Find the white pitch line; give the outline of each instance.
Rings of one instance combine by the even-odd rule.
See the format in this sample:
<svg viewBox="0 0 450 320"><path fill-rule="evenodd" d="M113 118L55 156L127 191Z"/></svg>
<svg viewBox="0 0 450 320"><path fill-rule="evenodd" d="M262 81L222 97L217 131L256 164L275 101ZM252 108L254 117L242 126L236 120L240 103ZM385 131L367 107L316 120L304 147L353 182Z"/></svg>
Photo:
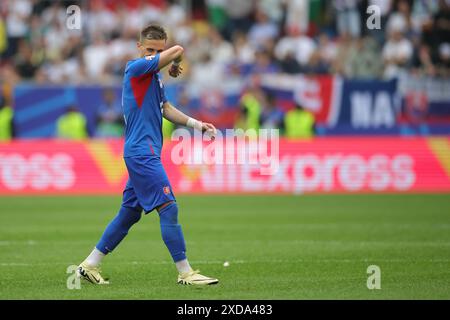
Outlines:
<svg viewBox="0 0 450 320"><path fill-rule="evenodd" d="M38 242L34 240L27 240L25 241L0 241L0 246L4 246L19 245L27 245L31 246L39 244L38 243Z"/></svg>
<svg viewBox="0 0 450 320"><path fill-rule="evenodd" d="M403 247L418 246L441 247L445 247L450 246L450 241L402 241L370 240L327 240L310 240L306 239L302 240L298 239L286 240L279 240L275 239L265 240L248 240L244 239L240 240L233 240L229 239L224 242L227 244L233 244L238 243L243 244L247 243L265 245L312 245L316 244L325 245L336 245L340 246L344 245L363 246L388 246L394 249L397 249ZM61 241L48 240L42 241L31 240L15 241L4 240L0 242L0 246L15 246L56 245L72 245L84 243L92 243L92 241L83 240ZM187 241L187 245L204 245L204 242L192 241ZM161 240L145 239L145 243L161 243ZM224 240L209 240L208 243L218 243L223 246Z"/></svg>
<svg viewBox="0 0 450 320"><path fill-rule="evenodd" d="M377 258L355 259L334 259L329 259L275 259L253 260L227 260L231 265L235 264L274 263L278 264L283 263L287 264L292 263L378 263L382 262L389 263L446 263L450 262L450 259L423 259L419 260L405 259L382 259ZM0 267L26 267L47 266L51 265L53 266L58 265L69 266L71 263L63 262L41 263L30 263L10 262L8 263L0 263ZM110 264L123 265L172 265L173 261L129 261L125 262L114 262ZM214 260L195 260L190 262L193 264L198 264L223 265L224 261Z"/></svg>

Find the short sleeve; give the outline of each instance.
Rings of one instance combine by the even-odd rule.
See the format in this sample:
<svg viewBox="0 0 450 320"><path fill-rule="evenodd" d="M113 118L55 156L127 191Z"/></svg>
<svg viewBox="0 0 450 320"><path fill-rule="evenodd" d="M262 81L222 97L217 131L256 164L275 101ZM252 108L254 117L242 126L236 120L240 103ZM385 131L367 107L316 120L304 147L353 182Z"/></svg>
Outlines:
<svg viewBox="0 0 450 320"><path fill-rule="evenodd" d="M148 73L153 73L158 72L158 68L159 60L160 55L158 54L154 56L146 56L142 58L140 58L136 60L131 64L129 68L129 72L134 76L137 76Z"/></svg>

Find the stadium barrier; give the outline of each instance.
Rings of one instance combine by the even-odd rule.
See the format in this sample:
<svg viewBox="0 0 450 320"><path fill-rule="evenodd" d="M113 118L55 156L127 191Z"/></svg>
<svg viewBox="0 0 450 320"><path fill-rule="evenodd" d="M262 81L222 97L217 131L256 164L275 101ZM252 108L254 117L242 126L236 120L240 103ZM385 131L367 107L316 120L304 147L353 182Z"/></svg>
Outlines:
<svg viewBox="0 0 450 320"><path fill-rule="evenodd" d="M274 158L278 166L276 173L269 175L262 175L259 164L177 164L172 161L176 142L166 142L162 156L163 162L176 194L189 193L309 193L436 192L450 192L450 138L443 137L425 138L404 138L390 137L364 138L336 137L297 141L291 141L283 139L279 140L279 157ZM81 142L73 142L57 140L21 140L0 144L0 195L29 194L120 194L127 180L127 173L122 157L123 140L92 140Z"/></svg>
<svg viewBox="0 0 450 320"><path fill-rule="evenodd" d="M296 100L314 114L319 135L387 135L450 135L450 80L438 79L418 78L411 75L404 78L386 81L378 80L351 80L333 76L277 75L265 75L260 78L262 88L273 95L277 106L284 111L294 108ZM86 117L88 129L91 136L95 136L96 128L97 111L103 103L103 87L99 85L93 86L41 85L22 83L14 88L15 130L18 138L51 138L55 136L55 127L56 121L70 105L76 105ZM206 90L193 84L167 84L165 88L168 99L189 115L215 124L218 128L232 128L239 112L239 99L246 85L244 77L220 83L220 87ZM116 102L120 104L121 90L120 85L112 86L116 95ZM183 101L178 101L184 90L189 99Z"/></svg>

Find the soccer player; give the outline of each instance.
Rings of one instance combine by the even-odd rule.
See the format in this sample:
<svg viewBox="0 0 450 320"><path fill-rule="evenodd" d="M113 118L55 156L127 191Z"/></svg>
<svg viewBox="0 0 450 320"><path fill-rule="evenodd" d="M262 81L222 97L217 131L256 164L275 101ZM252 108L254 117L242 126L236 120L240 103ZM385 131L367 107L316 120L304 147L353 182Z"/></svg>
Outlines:
<svg viewBox="0 0 450 320"><path fill-rule="evenodd" d="M215 135L216 129L212 124L199 121L189 117L177 109L167 101L159 71L170 64L169 74L173 77L180 76L182 69L179 63L182 61L184 49L178 44L165 50L167 35L162 26L150 25L141 31L138 47L140 57L127 63L124 74L122 97L123 112L126 125L125 132L124 158L129 177L123 193L122 205L117 215L107 227L98 243L90 254L78 267L77 275L95 284L109 284L101 275L99 265L106 255L114 250L127 234L130 228L141 219L142 210L146 214L156 209L159 215L162 238L170 253L179 273L178 284L208 285L218 283L217 279L204 276L192 269L187 259L185 243L181 227L178 223L178 206L169 181L160 159L162 144L162 117L178 125L184 125Z"/></svg>

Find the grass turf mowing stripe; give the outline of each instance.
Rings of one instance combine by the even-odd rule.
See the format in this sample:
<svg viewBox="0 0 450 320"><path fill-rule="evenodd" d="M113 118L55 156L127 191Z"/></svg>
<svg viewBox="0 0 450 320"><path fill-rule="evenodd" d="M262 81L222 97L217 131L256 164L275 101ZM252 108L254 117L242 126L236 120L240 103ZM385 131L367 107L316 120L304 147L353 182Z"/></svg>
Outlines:
<svg viewBox="0 0 450 320"><path fill-rule="evenodd" d="M176 270L161 239L157 215L153 213L146 216L139 222L113 254L105 259L102 270L112 279L109 287L95 287L83 282L81 290L68 290L66 268L81 261L93 247L109 221L113 218L120 204L120 197L0 197L0 299L293 299L450 299L450 198L447 194L404 195L222 196L179 196L180 218L187 240L188 256L194 267L222 281L218 286L200 290L176 286ZM367 267L372 264L378 265L381 270L381 290L367 290ZM229 267L222 267L225 260L231 262Z"/></svg>

